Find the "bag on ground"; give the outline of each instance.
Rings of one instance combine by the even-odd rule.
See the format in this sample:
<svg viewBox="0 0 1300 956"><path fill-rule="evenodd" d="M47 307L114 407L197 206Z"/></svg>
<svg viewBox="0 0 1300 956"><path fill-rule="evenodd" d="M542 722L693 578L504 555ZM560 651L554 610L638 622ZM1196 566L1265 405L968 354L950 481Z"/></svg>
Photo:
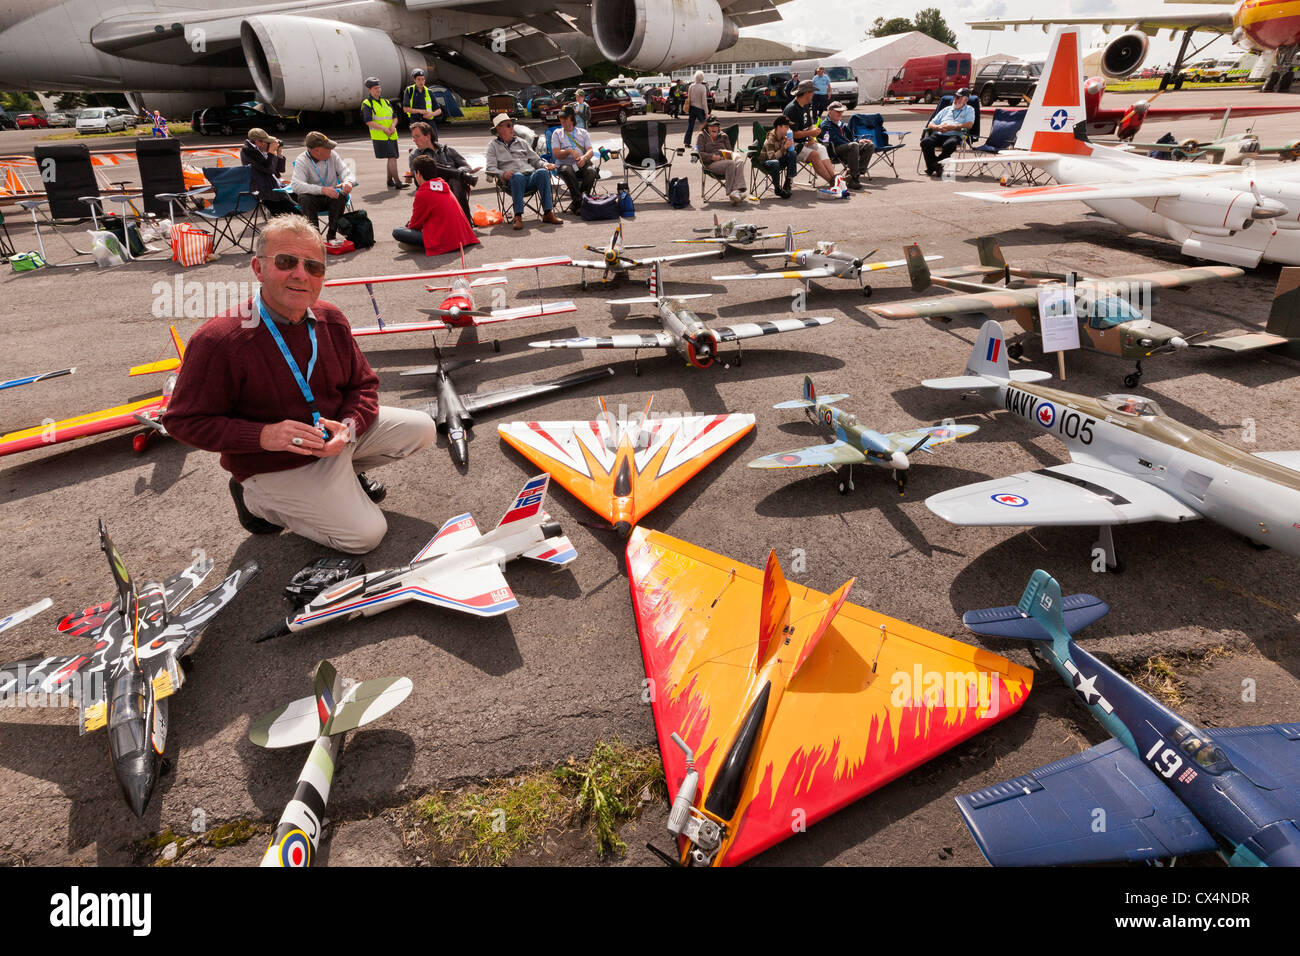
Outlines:
<svg viewBox="0 0 1300 956"><path fill-rule="evenodd" d="M210 256L212 249L212 237L208 232L188 223L177 223L171 228L170 239L173 260L185 267L203 264Z"/></svg>
<svg viewBox="0 0 1300 956"><path fill-rule="evenodd" d="M668 181L668 197L671 207L676 209L685 208L691 206L689 182L685 177L674 177Z"/></svg>
<svg viewBox="0 0 1300 956"><path fill-rule="evenodd" d="M337 225L338 232L351 241L355 248L368 248L375 245L374 228L365 210L353 210L340 216Z"/></svg>
<svg viewBox="0 0 1300 956"><path fill-rule="evenodd" d="M611 195L601 196L594 196L589 194L583 196L581 201L580 216L584 221L598 221L616 219L620 217L620 197Z"/></svg>

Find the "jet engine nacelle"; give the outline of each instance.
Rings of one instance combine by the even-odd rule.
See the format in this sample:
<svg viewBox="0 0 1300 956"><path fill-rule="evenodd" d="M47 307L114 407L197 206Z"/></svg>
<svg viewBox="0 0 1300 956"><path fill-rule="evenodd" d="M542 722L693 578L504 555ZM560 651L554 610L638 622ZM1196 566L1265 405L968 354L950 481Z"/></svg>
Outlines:
<svg viewBox="0 0 1300 956"><path fill-rule="evenodd" d="M430 70L432 66L421 52L395 45L385 32L335 21L288 15L260 15L245 19L241 25L241 44L259 96L281 110L354 110L366 94L362 82L371 75L381 80L386 97L397 97L414 67Z"/></svg>
<svg viewBox="0 0 1300 956"><path fill-rule="evenodd" d="M1188 186L1178 197L1156 199L1152 208L1155 213L1171 218L1203 234L1221 236L1229 235L1252 224L1255 220L1275 218L1286 214L1288 208L1277 200L1263 197L1258 199L1249 191L1216 187L1194 187Z"/></svg>
<svg viewBox="0 0 1300 956"><path fill-rule="evenodd" d="M717 0L592 0L592 33L602 55L618 64L639 70L658 72L709 60L716 52L733 46L738 38L738 25L723 13Z"/></svg>
<svg viewBox="0 0 1300 956"><path fill-rule="evenodd" d="M1290 554L1300 554L1300 530L1294 521L1296 509L1300 507L1300 492L1264 481L1256 476L1233 473L1226 480L1221 474L1203 492L1204 497L1198 507L1206 517L1256 542Z"/></svg>
<svg viewBox="0 0 1300 956"><path fill-rule="evenodd" d="M1149 43L1147 35L1139 31L1130 31L1119 36L1108 44L1102 53L1101 62L1102 71L1106 77L1118 79L1128 76L1141 65L1147 54Z"/></svg>

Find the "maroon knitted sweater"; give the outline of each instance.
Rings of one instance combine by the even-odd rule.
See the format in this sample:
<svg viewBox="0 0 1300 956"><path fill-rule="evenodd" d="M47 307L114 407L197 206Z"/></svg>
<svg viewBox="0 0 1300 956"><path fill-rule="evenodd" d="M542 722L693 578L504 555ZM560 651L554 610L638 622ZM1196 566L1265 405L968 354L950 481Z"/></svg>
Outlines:
<svg viewBox="0 0 1300 956"><path fill-rule="evenodd" d="M169 434L185 444L221 454L221 466L241 482L253 475L301 467L318 459L287 452L267 452L259 445L262 426L290 419L311 423L309 407L270 332L260 322L246 322L237 310L208 320L189 340L170 404L162 420ZM313 306L319 354L309 383L322 417L340 422L351 416L359 437L373 424L378 414L378 378L354 340L347 320L338 308L320 299ZM296 325L276 322L286 344L305 375L311 352L306 321ZM242 312L257 317L256 308Z"/></svg>

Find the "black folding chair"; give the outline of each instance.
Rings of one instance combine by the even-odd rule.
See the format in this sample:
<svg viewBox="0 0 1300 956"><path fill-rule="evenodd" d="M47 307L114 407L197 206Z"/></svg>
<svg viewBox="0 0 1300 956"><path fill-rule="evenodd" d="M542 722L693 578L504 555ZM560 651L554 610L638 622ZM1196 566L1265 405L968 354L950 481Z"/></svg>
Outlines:
<svg viewBox="0 0 1300 956"><path fill-rule="evenodd" d="M710 201L721 192L725 194L725 175L715 173L708 170L703 161L700 159L701 179L701 190L702 202L706 203ZM736 124L722 131L727 137L733 151L733 160L743 163L743 154L737 148L740 125Z"/></svg>
<svg viewBox="0 0 1300 956"><path fill-rule="evenodd" d="M213 228L213 255L218 253L222 238L246 252L252 252L251 239L256 236L259 220L265 221L265 214L257 193L251 190L251 166L205 167L202 171L215 192L210 208L196 210L193 214ZM247 236L250 245L243 245ZM234 234L238 223L239 235Z"/></svg>
<svg viewBox="0 0 1300 956"><path fill-rule="evenodd" d="M7 259L17 254L2 211L0 211L0 258Z"/></svg>
<svg viewBox="0 0 1300 956"><path fill-rule="evenodd" d="M92 250L80 250L59 230L60 223L82 224L89 215L97 232L101 228L100 216L104 215L103 202L110 201L122 204L122 220L132 218L138 221L151 218L148 213L141 213L134 208L133 200L140 197L140 193L123 191L106 197L101 195L87 145L83 143L69 144L37 144L34 149L34 158L47 195L45 200L21 200L19 204L31 214L42 257L48 261L40 228L41 220L79 256L92 254ZM129 241L122 243L126 258L130 259Z"/></svg>
<svg viewBox="0 0 1300 956"><path fill-rule="evenodd" d="M179 140L172 138L139 137L136 142L136 154L140 175L145 211L176 223L177 208L185 216L194 205L194 197L212 192L209 186L186 189Z"/></svg>
<svg viewBox="0 0 1300 956"><path fill-rule="evenodd" d="M665 202L669 201L666 191L671 172L673 151L666 147L667 139L666 122L641 120L624 124L620 129L624 147L622 158L624 175L632 199L647 188L658 194ZM656 183L661 175L664 181L662 190Z"/></svg>

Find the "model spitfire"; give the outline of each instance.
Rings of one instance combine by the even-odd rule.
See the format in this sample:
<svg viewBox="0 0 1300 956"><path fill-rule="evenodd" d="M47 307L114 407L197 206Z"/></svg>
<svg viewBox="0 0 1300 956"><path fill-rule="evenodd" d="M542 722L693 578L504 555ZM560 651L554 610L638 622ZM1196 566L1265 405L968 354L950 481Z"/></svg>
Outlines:
<svg viewBox="0 0 1300 956"><path fill-rule="evenodd" d="M599 420L560 422L516 422L497 426L502 439L555 478L566 490L608 521L615 531L624 536L649 512L754 427L754 415L744 414L651 418L652 395L639 418L617 420L601 398Z"/></svg>
<svg viewBox="0 0 1300 956"><path fill-rule="evenodd" d="M653 244L628 245L623 242L623 224L621 219L607 246L602 248L584 244L584 249L601 254L602 261L573 260L567 264L581 269L581 289L587 290L590 284L586 277L587 270L602 270L602 277L597 282L605 284L627 277L632 269L652 268L660 264L722 255L722 249L654 257L635 258L624 255L626 250L651 248Z"/></svg>
<svg viewBox="0 0 1300 956"><path fill-rule="evenodd" d="M754 224L741 223L734 218L722 223L715 212L713 219L713 228L693 229L694 232L706 234L702 238L676 239L671 241L680 244L711 244L720 245L724 251L734 246L750 246L758 242L763 242L782 238L781 233L768 233L764 231L765 227ZM793 235L807 234L810 230L793 231Z"/></svg>
<svg viewBox="0 0 1300 956"><path fill-rule="evenodd" d="M1179 522L1205 517L1245 536L1254 543L1300 557L1300 451L1247 453L1169 418L1154 401L1130 395L1110 395L1095 399L1033 383L1049 377L1047 372L1008 369L1001 327L991 319L982 327L963 376L925 381L926 387L977 392L988 401L1066 443L1072 462L968 485L930 497L925 503L932 511L953 524L991 526L1099 526L1106 566L1117 567L1111 526L1152 520Z"/></svg>
<svg viewBox="0 0 1300 956"><path fill-rule="evenodd" d="M982 236L978 241L980 264L931 272L916 243L904 248L914 292L922 292L935 285L965 293L875 307L871 311L890 319L976 315L986 318L988 312L1006 310L1027 334L1042 336L1038 293L1049 286L1065 284L1074 295L1081 347L1135 362L1135 370L1124 378L1124 385L1130 389L1141 383L1143 359L1187 348L1188 338L1177 330L1152 321L1144 313L1140 300L1150 296L1153 288L1180 288L1215 280L1240 277L1245 273L1236 267L1212 265L1101 278L1081 278L1072 273L1059 273L1013 268L1006 261L996 240ZM1007 344L1009 358L1016 359L1024 352L1019 341ZM989 287L999 279L1006 283L1003 287Z"/></svg>
<svg viewBox="0 0 1300 956"><path fill-rule="evenodd" d="M81 734L108 727L108 750L125 799L137 817L142 815L164 766L163 761L168 726L166 698L178 690L184 681L183 658L208 623L255 575L259 567L253 561L231 574L223 583L177 614L176 609L198 586L215 565L211 558L199 561L160 583L149 583L138 591L101 520L98 535L117 587L116 601L102 616L103 607L90 608L83 614L100 619L89 629L74 628L75 614L60 622L60 630L76 630L95 643L92 653L27 660L0 668L0 698L16 694L40 693L66 696L79 707L78 729Z"/></svg>
<svg viewBox="0 0 1300 956"><path fill-rule="evenodd" d="M273 749L313 743L293 797L285 809L260 865L266 867L310 867L316 857L327 801L344 734L376 720L398 706L413 690L409 678L381 678L346 685L329 661L321 661L314 672L314 695L293 702L259 718L250 729L249 739L258 746Z"/></svg>
<svg viewBox="0 0 1300 956"><path fill-rule="evenodd" d="M996 655L847 602L853 579L829 596L786 581L773 551L763 571L668 536L638 528L627 545L627 566L647 677L655 690L651 702L672 807L667 826L679 845L667 862L701 866L736 865L803 829L790 822L811 824L1015 713L1032 687L1032 672Z"/></svg>
<svg viewBox="0 0 1300 956"><path fill-rule="evenodd" d="M783 258L791 265L798 266L798 270L778 270L741 274L717 275L710 277L717 281L794 278L804 280L805 291L809 290L812 279L839 278L860 282L864 296L871 296L871 286L865 283L865 276L871 272L904 266L907 260L870 262L866 260L875 250L862 257L855 257L836 248L836 242L819 241L813 250L796 250L793 229L788 227L785 236L785 248L783 252L758 254L754 258ZM927 261L940 260L942 256L928 256Z"/></svg>
<svg viewBox="0 0 1300 956"><path fill-rule="evenodd" d="M895 433L883 434L861 425L856 417L833 406L850 396L844 393L818 397L810 377L804 376L802 399L782 402L772 406L777 409L803 409L810 419L827 429L836 439L831 443L761 457L748 464L753 469L780 469L804 467L827 467L837 471L839 494L845 494L854 489L852 470L855 465L872 465L892 469L900 496L904 493L909 465L909 456L917 451L931 453L931 446L955 440L978 431L978 426L950 424L919 428Z"/></svg>
<svg viewBox="0 0 1300 956"><path fill-rule="evenodd" d="M492 532L482 533L469 512L448 520L407 566L350 577L329 588L259 638L258 642L306 630L331 621L345 621L360 616L372 616L414 600L482 617L499 616L519 605L502 572L506 564L522 556L556 565L567 565L577 557L573 545L543 508L549 480L545 474L528 480Z"/></svg>
<svg viewBox="0 0 1300 956"><path fill-rule="evenodd" d="M463 359L445 363L440 350L435 345L436 365L404 371L401 376L436 375L437 400L426 407L426 411L437 423L438 431L447 436L453 460L458 466L468 465L468 432L473 426L473 414L614 375L614 369L606 367L582 370L551 381L514 387L464 396L459 394L450 378L450 373L460 368L480 362L480 359Z"/></svg>
<svg viewBox="0 0 1300 956"><path fill-rule="evenodd" d="M722 343L815 327L833 322L833 317L786 318L714 328L710 327L682 304L689 299L707 298L710 294L669 295L664 291L657 263L651 267L649 296L609 300L610 304L657 304L662 330L656 333L634 333L530 342L530 347L552 349L634 349L634 372L638 375L637 353L643 349L662 349L682 355L691 366L703 369L714 364ZM736 364L741 364L743 357L738 344Z"/></svg>
<svg viewBox="0 0 1300 956"><path fill-rule="evenodd" d="M1157 860L1216 850L1231 866L1300 866L1300 723L1203 730L1169 709L1076 644L1069 632L1107 612L1106 604L1083 594L1063 599L1058 582L1045 571L1036 570L1018 606L970 612L962 619L975 633L1033 640L1111 736L1109 740L1017 778L956 798L961 813L986 859L994 865L1050 865ZM1082 620L1074 628L1062 610L1074 601Z"/></svg>
<svg viewBox="0 0 1300 956"><path fill-rule="evenodd" d="M1300 267L1285 267L1280 273L1265 331L1245 331L1220 335L1192 343L1197 347L1234 352L1269 350L1294 358L1300 358Z"/></svg>

